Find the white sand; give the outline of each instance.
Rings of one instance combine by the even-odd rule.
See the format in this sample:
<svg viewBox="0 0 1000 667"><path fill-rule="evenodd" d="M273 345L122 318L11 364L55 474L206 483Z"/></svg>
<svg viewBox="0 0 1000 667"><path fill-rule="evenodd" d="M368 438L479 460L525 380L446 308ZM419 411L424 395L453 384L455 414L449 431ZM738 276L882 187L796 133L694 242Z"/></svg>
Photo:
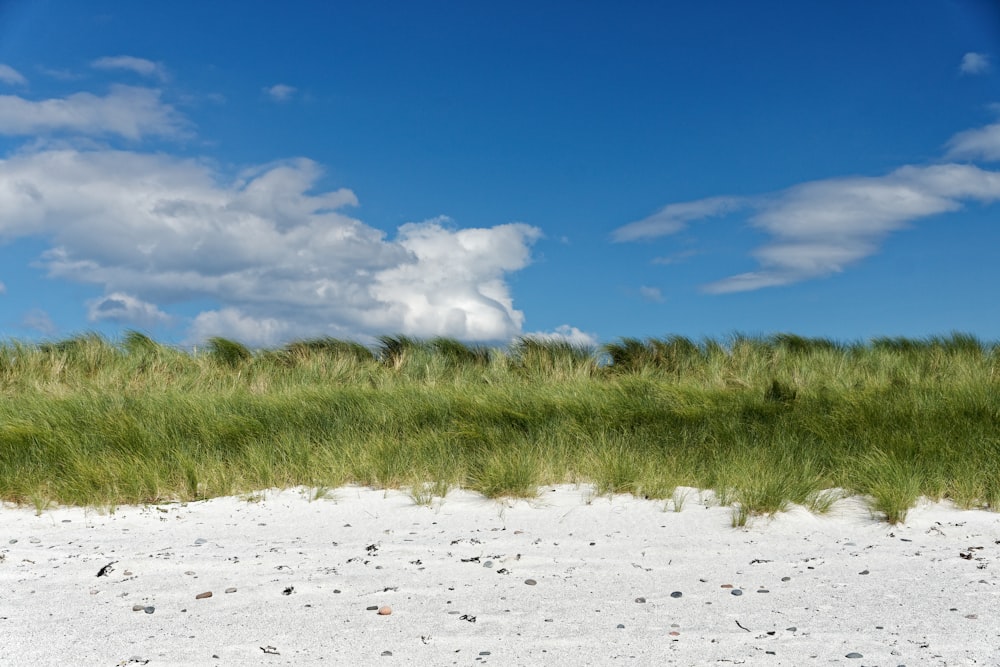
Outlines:
<svg viewBox="0 0 1000 667"><path fill-rule="evenodd" d="M21 665L542 665L667 664L826 665L999 665L1000 657L1000 513L956 510L945 504L923 503L911 511L906 525L895 527L873 520L857 500L842 500L827 517L798 509L733 530L728 508L705 506L693 490L680 512L664 511L665 503L620 496L591 499L587 488L544 488L538 500L497 503L468 492L454 492L432 507L418 506L404 493L343 487L327 499L310 502L302 489L269 493L257 503L235 498L153 507L124 507L111 514L74 508L49 509L38 517L32 508L0 508L0 664ZM387 605L393 610L385 617L367 608ZM154 607L153 614L133 610L133 605ZM106 577L96 574L114 560Z"/></svg>

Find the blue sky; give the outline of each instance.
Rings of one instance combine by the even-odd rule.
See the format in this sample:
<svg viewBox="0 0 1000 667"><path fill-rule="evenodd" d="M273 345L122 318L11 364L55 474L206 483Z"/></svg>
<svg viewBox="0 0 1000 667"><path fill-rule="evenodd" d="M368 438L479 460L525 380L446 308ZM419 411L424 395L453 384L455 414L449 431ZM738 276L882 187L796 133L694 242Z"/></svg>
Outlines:
<svg viewBox="0 0 1000 667"><path fill-rule="evenodd" d="M552 335L588 343L677 333L693 337L786 332L848 340L967 331L989 341L1000 339L1000 170L1000 10L987 0L666 3L662 2L195 2L145 3L54 0L0 1L0 338L47 339L93 330L113 337L130 328L185 345L218 334L262 346L325 335L362 340L393 333L499 343L521 335Z"/></svg>

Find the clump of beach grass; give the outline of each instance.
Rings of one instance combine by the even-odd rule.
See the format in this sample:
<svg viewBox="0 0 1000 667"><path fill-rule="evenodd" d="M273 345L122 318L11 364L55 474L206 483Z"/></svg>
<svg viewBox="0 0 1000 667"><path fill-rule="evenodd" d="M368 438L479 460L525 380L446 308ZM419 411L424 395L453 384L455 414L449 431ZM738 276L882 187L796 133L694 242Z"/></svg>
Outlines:
<svg viewBox="0 0 1000 667"><path fill-rule="evenodd" d="M61 341L0 343L0 499L45 508L50 503L98 506L189 500L282 487L331 488L350 483L411 490L414 500L425 503L455 487L471 488L491 497L532 497L543 484L592 483L600 494L629 493L683 507L677 487L713 489L720 505L733 507L735 526L799 503L819 513L830 508L842 489L869 497L874 515L899 523L919 497L952 500L959 508L1000 508L1000 346L963 334L917 339L886 338L846 343L781 334L765 337L625 339L598 349L535 338L520 339L507 348L484 348L445 338L382 337L374 348L329 337L296 341L274 350L255 350L221 337L194 351L163 345L136 331L116 342L88 333Z"/></svg>

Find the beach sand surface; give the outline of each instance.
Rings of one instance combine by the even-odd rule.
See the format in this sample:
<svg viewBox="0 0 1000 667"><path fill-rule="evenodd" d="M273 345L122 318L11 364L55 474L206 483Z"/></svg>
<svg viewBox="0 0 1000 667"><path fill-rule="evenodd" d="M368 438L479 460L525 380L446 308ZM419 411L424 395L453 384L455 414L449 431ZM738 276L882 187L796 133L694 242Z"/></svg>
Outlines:
<svg viewBox="0 0 1000 667"><path fill-rule="evenodd" d="M249 496L116 509L53 508L43 511L6 505L0 511L0 664L7 665L696 665L1000 665L1000 514L922 501L902 525L891 526L873 517L858 498L841 499L826 516L797 507L742 528L731 527L731 509L714 503L712 493L681 489L682 506L623 495L595 497L589 486L542 487L537 499L494 501L461 489L421 506L406 493L345 486L317 500L309 489L272 490Z"/></svg>

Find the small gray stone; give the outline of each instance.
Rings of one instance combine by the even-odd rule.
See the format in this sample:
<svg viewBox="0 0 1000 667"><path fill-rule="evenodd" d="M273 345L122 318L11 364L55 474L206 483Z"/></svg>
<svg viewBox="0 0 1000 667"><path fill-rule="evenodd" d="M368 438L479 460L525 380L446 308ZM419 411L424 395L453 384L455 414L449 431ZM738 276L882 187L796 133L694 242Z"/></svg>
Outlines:
<svg viewBox="0 0 1000 667"><path fill-rule="evenodd" d="M204 538L197 538L194 543L195 545L199 546L204 544L208 541Z"/></svg>
<svg viewBox="0 0 1000 667"><path fill-rule="evenodd" d="M143 605L136 604L138 605L133 605L132 610L135 611L141 611L145 610Z"/></svg>
<svg viewBox="0 0 1000 667"><path fill-rule="evenodd" d="M533 579L526 579L524 582L526 585L533 586L537 584L537 581Z"/></svg>
<svg viewBox="0 0 1000 667"><path fill-rule="evenodd" d="M237 590L238 589L234 587L230 587L225 589L225 593L229 594L231 593L235 593Z"/></svg>
<svg viewBox="0 0 1000 667"><path fill-rule="evenodd" d="M620 623L616 626L618 630L619 629L624 629L625 627L625 625Z"/></svg>
<svg viewBox="0 0 1000 667"><path fill-rule="evenodd" d="M646 598L644 597L639 597L635 599L636 604L637 603L644 603L646 602Z"/></svg>
<svg viewBox="0 0 1000 667"><path fill-rule="evenodd" d="M739 589L734 589L731 591L731 595L736 596L741 596L743 593L743 591Z"/></svg>
<svg viewBox="0 0 1000 667"><path fill-rule="evenodd" d="M845 658L854 659L859 659L863 657L863 655L859 653L855 652L853 652L846 654Z"/></svg>
<svg viewBox="0 0 1000 667"><path fill-rule="evenodd" d="M147 614L153 614L155 610L155 606L146 606L143 611Z"/></svg>
<svg viewBox="0 0 1000 667"><path fill-rule="evenodd" d="M670 594L671 599L672 598L681 598L683 594L683 593L679 591L675 591Z"/></svg>

